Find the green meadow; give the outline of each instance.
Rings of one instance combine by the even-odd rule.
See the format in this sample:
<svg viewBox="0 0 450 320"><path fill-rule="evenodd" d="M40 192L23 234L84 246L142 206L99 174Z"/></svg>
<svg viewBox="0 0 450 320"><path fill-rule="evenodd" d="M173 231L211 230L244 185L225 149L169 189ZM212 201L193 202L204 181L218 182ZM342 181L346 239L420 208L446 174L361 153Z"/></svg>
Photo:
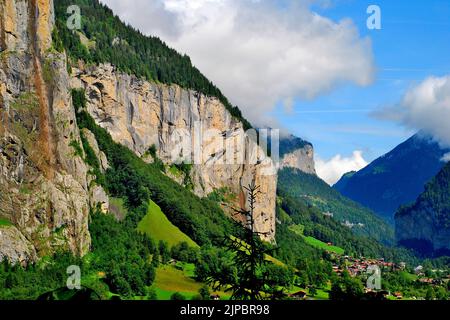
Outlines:
<svg viewBox="0 0 450 320"><path fill-rule="evenodd" d="M138 230L146 234L150 237L157 242L161 240L167 242L169 246L173 246L182 242L187 242L189 246L195 247L199 247L191 238L184 233L177 227L172 224L157 204L150 200L148 212L146 216L139 222L138 226Z"/></svg>

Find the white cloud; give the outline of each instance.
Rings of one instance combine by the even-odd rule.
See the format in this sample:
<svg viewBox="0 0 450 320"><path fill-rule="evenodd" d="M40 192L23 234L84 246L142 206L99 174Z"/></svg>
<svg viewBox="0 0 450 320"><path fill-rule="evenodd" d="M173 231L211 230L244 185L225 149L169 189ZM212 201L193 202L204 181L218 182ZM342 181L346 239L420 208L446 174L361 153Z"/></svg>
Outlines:
<svg viewBox="0 0 450 320"><path fill-rule="evenodd" d="M441 159L441 161L446 162L450 162L450 153L446 153Z"/></svg>
<svg viewBox="0 0 450 320"><path fill-rule="evenodd" d="M297 0L276 1L272 0L101 0L107 4L124 20L148 34L157 35L182 53L187 53L192 59L194 64L209 78L218 85L227 97L235 104L239 105L247 117L256 123L267 121L266 112L272 110L278 101L288 102L295 98L306 99L313 98L332 89L341 82L351 82L360 85L367 85L371 83L374 71L373 57L370 39L361 38L356 27L351 20L346 19L336 22L315 13L309 7L312 2L326 5L327 1Z"/></svg>
<svg viewBox="0 0 450 320"><path fill-rule="evenodd" d="M397 105L386 108L375 115L381 118L394 121L399 123L410 129L419 130L431 135L440 143L442 147L450 147L450 76L442 77L430 77L426 79L418 85L410 89L404 96L401 102Z"/></svg>
<svg viewBox="0 0 450 320"><path fill-rule="evenodd" d="M327 161L322 159L318 156L316 156L316 170L319 177L329 184L333 185L346 173L353 171L358 171L368 165L368 163L363 157L362 151L354 151L351 157L343 157L339 154Z"/></svg>

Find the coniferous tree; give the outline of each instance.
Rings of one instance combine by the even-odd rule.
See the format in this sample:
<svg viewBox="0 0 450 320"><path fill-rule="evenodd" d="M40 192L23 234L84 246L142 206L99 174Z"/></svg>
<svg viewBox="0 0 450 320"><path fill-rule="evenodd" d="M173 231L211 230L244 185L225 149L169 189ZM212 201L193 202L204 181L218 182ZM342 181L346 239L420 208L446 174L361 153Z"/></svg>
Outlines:
<svg viewBox="0 0 450 320"><path fill-rule="evenodd" d="M265 272L266 266L270 263L265 259L269 251L259 238L262 235L266 235L267 233L256 231L255 226L255 218L254 214L257 194L259 193L259 187L253 183L245 188L248 192L249 210L241 209L239 210L235 209L236 214L246 219L244 223L245 228L240 228L241 231L239 237L230 236L225 238L224 243L224 247L233 254L233 263L235 274L233 277L210 277L207 281L217 289L225 287L227 291L232 291L231 299L236 300L260 300L267 296L262 294L266 292L266 283L269 275Z"/></svg>

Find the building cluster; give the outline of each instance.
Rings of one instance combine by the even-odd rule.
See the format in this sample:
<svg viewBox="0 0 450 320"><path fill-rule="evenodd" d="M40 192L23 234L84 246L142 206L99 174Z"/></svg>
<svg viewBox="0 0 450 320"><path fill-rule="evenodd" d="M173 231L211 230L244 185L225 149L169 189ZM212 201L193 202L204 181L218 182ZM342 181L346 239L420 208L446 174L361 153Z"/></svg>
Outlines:
<svg viewBox="0 0 450 320"><path fill-rule="evenodd" d="M343 256L341 260L333 265L333 271L340 275L345 270L347 270L351 276L357 276L367 272L368 266L376 266L383 270L387 270L391 271L402 270L405 268L405 264L403 263L396 264L396 263L386 261L382 258L376 259L371 259L363 257L358 258L354 258L349 256Z"/></svg>

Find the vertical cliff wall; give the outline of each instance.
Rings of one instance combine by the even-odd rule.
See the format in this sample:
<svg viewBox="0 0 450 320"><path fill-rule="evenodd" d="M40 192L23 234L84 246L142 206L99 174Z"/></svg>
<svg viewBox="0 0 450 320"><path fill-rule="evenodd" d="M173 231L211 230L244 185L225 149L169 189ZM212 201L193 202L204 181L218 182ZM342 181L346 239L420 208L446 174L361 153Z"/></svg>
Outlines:
<svg viewBox="0 0 450 320"><path fill-rule="evenodd" d="M264 157L264 151L253 142L244 131L242 123L234 119L219 100L191 90L184 89L176 85L165 85L150 82L119 72L112 65L105 64L98 66L82 67L73 71L72 85L76 88L84 88L88 99L87 110L98 124L108 130L114 140L128 147L140 156L144 156L152 145L157 146L158 157L168 164L185 159L186 154L193 164L191 175L194 192L202 198L217 189L226 189L234 195L233 207L247 207L247 194L244 188L254 181L260 188L255 215L257 223L256 230L267 234L262 237L270 242L274 239L275 223L276 176L271 158ZM251 154L257 160L251 162ZM191 138L186 145L186 136Z"/></svg>
<svg viewBox="0 0 450 320"><path fill-rule="evenodd" d="M12 262L25 264L51 252L58 248L66 248L79 255L83 255L89 250L90 240L88 225L89 203L95 200L88 187L91 177L81 155L76 153L73 146L81 144L69 90L69 78L66 68L66 58L52 49L51 35L54 23L53 8L53 1L45 0L0 0L0 218L3 222L0 228L0 260L6 257Z"/></svg>

